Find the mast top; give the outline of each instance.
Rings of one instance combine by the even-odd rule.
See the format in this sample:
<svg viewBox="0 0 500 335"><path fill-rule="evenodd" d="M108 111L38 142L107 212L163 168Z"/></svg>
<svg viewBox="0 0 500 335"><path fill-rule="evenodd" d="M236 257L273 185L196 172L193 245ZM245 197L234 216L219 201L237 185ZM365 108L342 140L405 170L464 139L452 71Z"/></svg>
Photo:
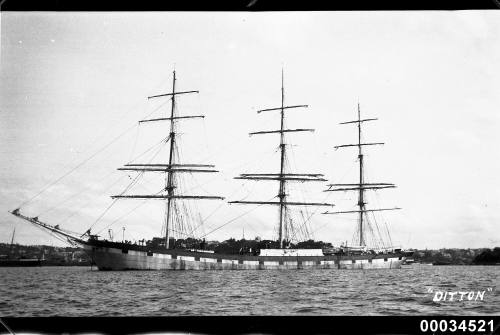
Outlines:
<svg viewBox="0 0 500 335"><path fill-rule="evenodd" d="M195 90L186 91L176 92L175 90L176 72L174 67L173 74L173 85L174 89L172 92L168 93L160 94L159 95L147 96L148 100L150 99L167 96L171 96L173 97L177 95L195 93L199 93L199 91Z"/></svg>

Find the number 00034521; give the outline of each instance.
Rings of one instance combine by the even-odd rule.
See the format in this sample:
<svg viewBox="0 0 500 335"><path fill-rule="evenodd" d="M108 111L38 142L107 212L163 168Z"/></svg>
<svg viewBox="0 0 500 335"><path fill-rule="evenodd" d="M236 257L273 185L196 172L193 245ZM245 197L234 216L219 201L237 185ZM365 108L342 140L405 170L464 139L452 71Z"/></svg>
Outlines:
<svg viewBox="0 0 500 335"><path fill-rule="evenodd" d="M494 324L493 320L463 320L459 321L451 319L452 320L422 320L420 323L420 328L421 332L429 332L433 333L440 332L494 332Z"/></svg>

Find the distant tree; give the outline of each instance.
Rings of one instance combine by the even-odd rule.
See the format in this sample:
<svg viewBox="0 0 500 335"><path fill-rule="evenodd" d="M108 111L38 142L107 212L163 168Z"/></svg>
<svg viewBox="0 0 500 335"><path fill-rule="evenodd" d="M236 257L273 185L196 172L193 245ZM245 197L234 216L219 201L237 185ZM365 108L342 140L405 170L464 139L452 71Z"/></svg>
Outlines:
<svg viewBox="0 0 500 335"><path fill-rule="evenodd" d="M310 240L304 241L299 242L295 244L295 248L310 249L314 249L331 248L332 246L332 244L328 242L328 243L321 241L315 241L311 239Z"/></svg>
<svg viewBox="0 0 500 335"><path fill-rule="evenodd" d="M487 265L500 264L500 247L496 247L492 250L488 249L482 252L474 258L473 263L474 264L481 265Z"/></svg>

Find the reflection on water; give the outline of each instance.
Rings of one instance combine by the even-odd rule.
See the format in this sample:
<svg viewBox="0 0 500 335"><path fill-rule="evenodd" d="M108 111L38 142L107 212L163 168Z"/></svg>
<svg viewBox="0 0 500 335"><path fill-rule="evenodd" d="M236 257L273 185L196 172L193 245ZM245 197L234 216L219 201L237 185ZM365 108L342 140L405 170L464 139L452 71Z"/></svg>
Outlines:
<svg viewBox="0 0 500 335"><path fill-rule="evenodd" d="M229 271L164 271L102 272L80 267L0 268L0 316L135 316L204 315L285 315L305 314L346 315L370 315L461 314L469 315L500 314L500 296L496 286L499 282L500 266L432 266L416 265L398 270L342 271L335 270ZM483 301L434 301L429 289L447 291L471 291L486 290L488 287L494 290L485 294Z"/></svg>

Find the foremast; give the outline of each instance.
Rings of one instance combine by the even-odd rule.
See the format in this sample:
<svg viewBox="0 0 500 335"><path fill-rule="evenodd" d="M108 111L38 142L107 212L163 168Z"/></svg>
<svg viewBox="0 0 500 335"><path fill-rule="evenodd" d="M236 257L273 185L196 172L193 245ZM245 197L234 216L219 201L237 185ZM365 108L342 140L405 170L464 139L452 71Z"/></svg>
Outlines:
<svg viewBox="0 0 500 335"><path fill-rule="evenodd" d="M365 192L367 190L373 190L391 188L397 187L391 183L366 183L364 177L364 157L362 149L363 146L384 145L382 142L362 143L362 123L370 121L375 121L379 119L375 118L371 118L361 119L360 105L358 102L357 109L357 120L339 123L342 125L349 124L357 124L358 132L358 142L354 144L339 145L334 147L336 149L350 147L358 147L359 177L359 182L356 184L330 184L326 186L330 187L324 192L347 191L358 191L358 200L357 205L360 210L351 211L325 212L322 214L333 214L354 213L358 213L358 229L359 233L358 240L358 245L364 247L366 246L366 241L364 229L364 215L368 212L382 211L399 210L399 207L390 208L366 209Z"/></svg>
<svg viewBox="0 0 500 335"><path fill-rule="evenodd" d="M169 249L170 231L170 226L173 219L173 210L172 208L174 199L183 199L198 200L202 199L219 200L225 199L219 196L187 195L178 194L176 191L175 179L174 177L176 173L214 173L219 171L212 169L215 165L197 164L182 164L175 161L177 155L176 144L176 121L183 119L204 118L205 115L176 116L176 95L200 93L194 90L176 92L176 73L174 69L173 73L172 92L147 97L151 99L165 97L171 97L171 108L169 117L144 120L139 121L139 123L166 121L170 122L169 135L167 141L170 141L169 151L168 164L127 164L122 168L117 170L137 171L142 172L165 172L165 184L164 191L168 193L160 195L156 194L140 195L116 195L111 197L114 199L124 198L133 199L153 199L166 200L165 219L165 247Z"/></svg>
<svg viewBox="0 0 500 335"><path fill-rule="evenodd" d="M286 152L285 133L296 132L314 132L314 129L285 129L285 110L299 108L307 108L309 105L295 105L285 106L284 87L284 74L282 69L281 80L281 107L262 109L257 111L258 114L268 111L280 111L280 129L276 130L260 131L249 133L250 136L264 134L280 134L280 171L278 174L272 173L250 174L248 173L242 174L234 179L244 179L258 181L267 180L275 180L279 181L279 188L277 196L278 202L268 201L231 201L228 203L238 204L278 205L279 209L278 237L280 248L284 248L284 231L286 224L286 218L289 206L333 206L333 204L323 203L295 202L287 201L286 183L290 181L298 181L302 182L311 181L326 181L321 174L287 173L285 168Z"/></svg>

